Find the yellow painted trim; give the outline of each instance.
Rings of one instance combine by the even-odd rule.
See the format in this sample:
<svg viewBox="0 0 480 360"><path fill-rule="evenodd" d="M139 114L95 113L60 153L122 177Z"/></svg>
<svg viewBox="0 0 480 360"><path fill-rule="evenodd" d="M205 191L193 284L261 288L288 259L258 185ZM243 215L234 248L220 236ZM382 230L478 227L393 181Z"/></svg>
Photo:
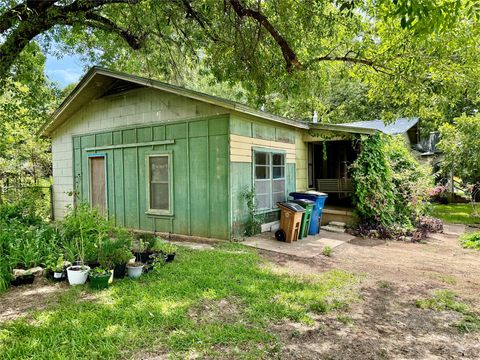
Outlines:
<svg viewBox="0 0 480 360"><path fill-rule="evenodd" d="M230 160L233 162L252 162L252 148L259 146L274 150L280 150L285 151L286 157L286 162L290 164L295 164L297 159L297 153L295 144L279 142L242 136L233 134L230 134Z"/></svg>

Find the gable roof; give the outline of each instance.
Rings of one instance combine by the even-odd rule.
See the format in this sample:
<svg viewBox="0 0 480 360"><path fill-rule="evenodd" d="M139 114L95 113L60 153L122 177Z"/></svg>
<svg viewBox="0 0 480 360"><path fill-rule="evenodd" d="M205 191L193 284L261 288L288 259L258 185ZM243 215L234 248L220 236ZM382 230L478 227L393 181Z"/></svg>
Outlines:
<svg viewBox="0 0 480 360"><path fill-rule="evenodd" d="M49 121L44 124L39 131L40 134L48 136L59 126L65 122L71 116L87 103L94 99L107 94L111 91L120 91L133 88L144 87L152 88L218 106L230 110L257 117L271 121L288 125L298 128L308 129L309 125L305 122L298 121L257 110L240 103L188 89L143 77L136 76L95 66L88 71L75 88L52 115Z"/></svg>
<svg viewBox="0 0 480 360"><path fill-rule="evenodd" d="M151 79L111 70L102 67L94 66L87 72L74 89L50 118L39 130L39 134L50 136L54 130L89 102L99 97L132 89L144 87L152 88L218 106L229 110L302 129L310 129L323 130L361 134L373 134L379 132L390 135L403 134L418 123L419 118L400 118L391 123L386 124L381 120L362 121L340 124L308 123L279 116L255 109L243 104L233 101Z"/></svg>

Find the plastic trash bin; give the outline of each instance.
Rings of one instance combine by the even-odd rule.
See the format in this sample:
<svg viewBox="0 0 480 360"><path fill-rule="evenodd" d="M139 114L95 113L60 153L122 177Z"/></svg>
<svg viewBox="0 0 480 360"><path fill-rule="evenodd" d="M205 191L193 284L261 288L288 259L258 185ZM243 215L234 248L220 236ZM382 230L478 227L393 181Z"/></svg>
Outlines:
<svg viewBox="0 0 480 360"><path fill-rule="evenodd" d="M311 217L315 203L316 202L306 199L300 199L296 200L291 201L295 203L296 203L303 207L305 211L303 215L301 224L300 231L298 238L301 239L308 236L309 227L310 225Z"/></svg>
<svg viewBox="0 0 480 360"><path fill-rule="evenodd" d="M280 229L275 233L276 239L280 241L284 241L290 243L298 240L298 237L300 230L304 208L297 204L292 202L279 202L277 204L281 210Z"/></svg>
<svg viewBox="0 0 480 360"><path fill-rule="evenodd" d="M311 235L315 235L319 233L320 229L320 220L322 215L322 211L324 207L325 201L328 196L327 194L315 191L306 191L304 192L292 192L288 195L293 196L294 200L304 199L307 199L315 202L314 208L312 212L310 224L308 234Z"/></svg>

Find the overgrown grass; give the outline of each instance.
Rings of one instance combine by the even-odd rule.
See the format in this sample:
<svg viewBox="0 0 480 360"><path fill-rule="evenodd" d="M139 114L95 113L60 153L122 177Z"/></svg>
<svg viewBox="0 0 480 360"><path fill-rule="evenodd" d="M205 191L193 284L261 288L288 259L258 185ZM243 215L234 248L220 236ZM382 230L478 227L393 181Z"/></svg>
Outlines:
<svg viewBox="0 0 480 360"><path fill-rule="evenodd" d="M470 225L471 224L480 224L480 217L476 217L472 216L472 208L470 204L450 204L446 205L438 204L434 204L432 210L432 216L436 217L446 222Z"/></svg>
<svg viewBox="0 0 480 360"><path fill-rule="evenodd" d="M124 280L116 282L111 288L100 293L93 293L86 287L72 288L60 296L58 304L0 326L0 352L2 359L21 359L25 358L46 359L106 359L127 358L156 348L182 359L194 352L197 356L208 357L219 353L227 357L235 354L244 358L269 358L278 354L281 350L279 339L269 329L269 323L283 319L297 322L314 323L310 315L344 308L358 297L354 288L359 279L343 271L330 271L318 276L298 277L276 274L262 266L262 260L257 254L238 245L220 247L211 251L196 251L180 248L175 262L168 264L136 281ZM202 321L192 315L192 311L208 312L214 307L201 304L216 304L221 312ZM237 316L228 317L229 307L233 307Z"/></svg>
<svg viewBox="0 0 480 360"><path fill-rule="evenodd" d="M435 311L454 311L461 314L462 316L461 320L455 325L460 331L465 332L480 331L480 315L470 309L470 307L465 303L460 301L454 292L447 290L437 290L433 297L428 299L417 300L416 304L419 308L426 309L431 309Z"/></svg>
<svg viewBox="0 0 480 360"><path fill-rule="evenodd" d="M480 250L480 231L469 233L463 234L460 238L460 242L463 247L473 249Z"/></svg>

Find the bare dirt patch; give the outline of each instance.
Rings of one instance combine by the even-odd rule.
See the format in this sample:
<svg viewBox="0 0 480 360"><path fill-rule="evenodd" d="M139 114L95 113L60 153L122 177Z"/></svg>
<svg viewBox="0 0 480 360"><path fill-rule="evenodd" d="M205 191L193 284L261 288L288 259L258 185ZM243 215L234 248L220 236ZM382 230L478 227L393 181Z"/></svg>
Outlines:
<svg viewBox="0 0 480 360"><path fill-rule="evenodd" d="M317 273L336 268L365 276L361 293L362 299L343 313L318 316L315 327L301 329L289 323L276 324L271 327L282 338L282 359L480 359L480 333L462 334L456 326L462 315L452 311L438 312L417 308L416 300L432 297L436 289L448 289L454 291L475 310L479 312L480 276L480 253L459 247L458 233L450 232L446 234L436 234L423 243L417 244L369 239L357 239L336 249L332 258L322 256L306 259L272 253L262 252L263 256L276 264L282 270L292 273Z"/></svg>
<svg viewBox="0 0 480 360"><path fill-rule="evenodd" d="M229 298L229 299L214 300L206 299L201 302L190 309L189 314L190 317L197 322L205 324L214 322L229 323L233 323L241 321L242 317L242 307L239 301L236 299Z"/></svg>
<svg viewBox="0 0 480 360"><path fill-rule="evenodd" d="M40 310L45 308L50 304L56 302L57 296L69 286L64 283L53 283L38 277L33 285L29 285L17 287L13 287L4 294L0 295L0 323L18 318L26 315L31 310Z"/></svg>

